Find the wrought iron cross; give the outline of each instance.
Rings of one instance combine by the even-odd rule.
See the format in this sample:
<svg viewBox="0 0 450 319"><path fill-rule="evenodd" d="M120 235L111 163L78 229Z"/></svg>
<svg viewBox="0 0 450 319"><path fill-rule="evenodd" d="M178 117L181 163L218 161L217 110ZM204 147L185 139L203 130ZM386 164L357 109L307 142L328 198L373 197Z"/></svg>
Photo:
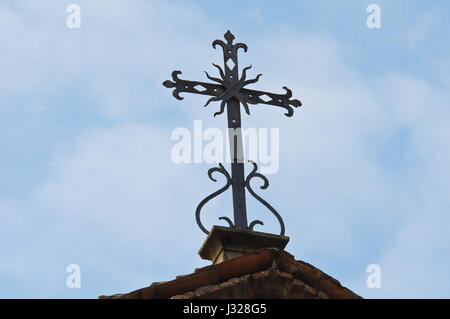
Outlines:
<svg viewBox="0 0 450 319"><path fill-rule="evenodd" d="M173 81L166 80L163 85L168 88L174 88L172 95L179 100L184 99L178 93L185 92L211 96L204 106L213 101L220 101L220 109L213 116L222 114L227 106L228 128L234 134L229 134L230 152L232 158L231 167L231 176L220 162L219 167L215 167L208 170L208 175L211 180L216 181L212 175L215 171L225 175L227 182L225 186L208 196L199 203L196 210L196 221L202 231L208 234L208 230L201 224L200 213L201 209L207 202L225 191L231 186L232 188L234 223L227 217L218 218L224 220L233 228L252 230L256 224L264 225L260 220L252 221L248 226L246 207L245 189L272 212L279 221L281 230L279 235L284 235L285 229L282 218L272 206L255 193L250 184L250 180L255 177L261 178L264 183L260 189L266 189L269 183L266 177L257 171L257 163L250 161L254 168L245 179L244 168L241 123L240 104L242 104L247 114L250 114L249 104L268 104L286 109L285 115L289 117L293 116L293 107L298 107L302 105L299 100L291 99L293 93L287 87L283 87L285 94L276 94L268 92L253 90L244 87L250 84L257 82L261 74L254 79L246 80L246 73L252 66L248 66L243 69L241 78L239 78L238 67L238 57L237 52L240 47L246 52L248 47L242 43L233 44L234 35L228 30L224 36L226 43L221 40L216 40L212 42L213 49L218 45L222 47L224 60L224 69L213 63L218 70L221 78L212 77L205 71L207 78L217 83L209 83L179 79L180 71L172 71Z"/></svg>

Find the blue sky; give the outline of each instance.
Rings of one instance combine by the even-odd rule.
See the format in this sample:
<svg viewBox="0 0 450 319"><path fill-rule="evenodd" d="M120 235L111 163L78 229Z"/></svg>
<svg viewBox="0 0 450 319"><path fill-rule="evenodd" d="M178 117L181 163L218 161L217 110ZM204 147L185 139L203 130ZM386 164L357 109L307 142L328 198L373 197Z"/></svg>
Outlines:
<svg viewBox="0 0 450 319"><path fill-rule="evenodd" d="M156 281L169 280L208 264L196 254L205 237L195 224L194 212L198 201L218 187L205 176L210 164L175 164L170 161L171 131L177 127L193 128L194 120L202 119L205 127L226 127L225 117L212 118L218 105L203 107L205 96L188 96L180 103L161 84L175 68L183 71L182 78L205 80L203 70L216 74L210 62L222 63L221 52L210 45L230 28L238 42L246 42L250 51L240 55L240 66L253 65L249 77L264 73L254 88L279 92L286 84L305 105L288 119L277 109L251 107L252 116L243 115L243 126L280 128L280 170L269 177L271 185L263 194L282 214L290 241L286 249L297 258L317 266L360 295L371 298L430 297L449 297L450 237L448 232L450 200L449 128L450 46L448 41L450 5L445 1L244 1L102 1L41 1L3 1L0 5L0 280L0 298L88 298L134 290ZM218 217L231 213L231 194L226 194L209 205L205 224L214 225ZM81 6L81 29L66 28L66 6L73 2ZM277 232L277 226L259 205L249 200L249 215L267 222L263 231ZM382 288L366 288L367 265L376 263L382 268ZM381 6L382 29L368 29L366 7L373 2ZM81 289L66 288L66 266L75 263L81 266Z"/></svg>

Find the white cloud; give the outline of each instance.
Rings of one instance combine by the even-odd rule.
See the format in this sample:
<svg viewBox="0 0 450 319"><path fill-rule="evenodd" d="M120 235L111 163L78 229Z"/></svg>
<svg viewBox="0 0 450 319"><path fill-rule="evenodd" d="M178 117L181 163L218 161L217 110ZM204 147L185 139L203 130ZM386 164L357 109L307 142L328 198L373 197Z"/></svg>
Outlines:
<svg viewBox="0 0 450 319"><path fill-rule="evenodd" d="M130 6L128 1L116 1L113 5L108 1L78 1L81 8L82 24L81 29L68 29L65 24L66 12L64 2L56 5L50 1L41 1L39 5L27 6L26 1L18 2L14 7L2 4L0 28L15 32L5 32L0 41L0 49L3 53L0 63L0 88L3 98L12 98L22 94L31 94L38 98L56 94L64 90L70 92L74 87L83 86L82 95L98 97L97 105L104 114L117 118L125 116L131 111L149 111L148 106L151 95L168 75L167 70L174 64L186 65L188 70L204 62L202 57L194 54L188 55L179 53L206 47L203 36L213 37L217 26L209 20L192 4L170 4L158 1L141 2ZM195 38L188 36L195 30L199 37Z"/></svg>
<svg viewBox="0 0 450 319"><path fill-rule="evenodd" d="M410 20L410 25L407 32L403 33L402 35L406 41L410 48L415 49L424 44L436 30L439 26L442 18L439 10L435 8L431 8L422 12L416 20Z"/></svg>

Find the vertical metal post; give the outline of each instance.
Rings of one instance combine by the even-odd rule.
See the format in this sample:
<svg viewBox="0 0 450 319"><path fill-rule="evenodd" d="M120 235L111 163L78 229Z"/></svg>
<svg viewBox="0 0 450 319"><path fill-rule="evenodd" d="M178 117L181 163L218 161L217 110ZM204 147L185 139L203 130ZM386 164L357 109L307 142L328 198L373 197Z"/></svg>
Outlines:
<svg viewBox="0 0 450 319"><path fill-rule="evenodd" d="M234 227L247 230L248 226L246 209L245 186L245 179L241 122L240 103L236 98L232 97L227 102L227 114L231 162L232 195L233 199ZM224 50L224 73L227 80L233 85L239 82L237 48L231 45L231 41L229 41L230 45L228 50Z"/></svg>

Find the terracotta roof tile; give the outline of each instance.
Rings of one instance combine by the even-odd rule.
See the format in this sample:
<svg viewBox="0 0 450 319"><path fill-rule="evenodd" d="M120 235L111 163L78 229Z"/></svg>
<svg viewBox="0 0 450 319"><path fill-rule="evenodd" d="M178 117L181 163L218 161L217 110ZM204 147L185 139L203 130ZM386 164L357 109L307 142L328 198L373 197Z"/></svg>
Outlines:
<svg viewBox="0 0 450 319"><path fill-rule="evenodd" d="M221 263L197 269L191 274L180 276L171 281L154 283L148 287L125 294L119 294L111 296L102 296L98 298L146 298L153 299L173 298L177 299L192 298L318 298L322 299L331 298L362 298L343 286L336 280L308 263L295 260L293 256L283 250L273 249L263 249L258 251L227 260Z"/></svg>

